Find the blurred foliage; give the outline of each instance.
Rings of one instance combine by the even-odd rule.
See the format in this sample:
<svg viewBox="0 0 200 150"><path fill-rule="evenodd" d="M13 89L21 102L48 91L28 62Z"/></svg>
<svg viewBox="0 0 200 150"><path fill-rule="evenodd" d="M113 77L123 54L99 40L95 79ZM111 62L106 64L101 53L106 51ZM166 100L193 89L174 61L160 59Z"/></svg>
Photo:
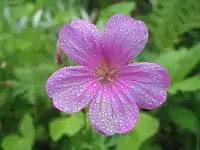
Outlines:
<svg viewBox="0 0 200 150"><path fill-rule="evenodd" d="M1 0L0 5L0 102L0 141L2 150L200 150L200 62L200 0L194 0L95 0L15 0ZM166 103L157 109L149 111L142 110L138 123L135 129L128 133L123 135L115 135L111 137L106 137L96 132L89 124L88 119L83 116L81 112L70 115L61 113L52 106L51 99L46 96L45 89L45 83L47 79L56 69L61 68L55 62L55 53L57 39L59 30L64 24L68 23L75 18L81 18L94 22L103 31L104 25L109 17L116 13L124 13L140 19L144 20L149 27L150 33L149 43L143 52L137 57L136 61L151 61L161 64L166 67L169 72L172 79L172 84L168 91L168 99ZM64 66L76 65L72 61L66 58ZM84 126L84 121L88 123L87 129Z"/></svg>

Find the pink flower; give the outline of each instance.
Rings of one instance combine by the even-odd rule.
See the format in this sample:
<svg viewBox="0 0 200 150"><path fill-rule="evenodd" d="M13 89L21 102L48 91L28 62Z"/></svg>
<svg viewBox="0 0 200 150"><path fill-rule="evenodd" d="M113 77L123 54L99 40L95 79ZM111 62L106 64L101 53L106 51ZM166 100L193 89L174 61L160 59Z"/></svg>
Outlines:
<svg viewBox="0 0 200 150"><path fill-rule="evenodd" d="M139 114L139 108L153 109L159 106L165 102L167 96L166 89L170 84L170 78L165 68L158 64L143 62L129 64L129 62L137 56L144 48L148 40L148 31L144 22L132 18L123 14L116 14L109 19L106 25L104 33L102 35L95 25L83 20L75 20L70 24L65 25L60 31L59 36L59 46L67 56L81 65L82 66L72 66L62 68L49 77L46 83L46 90L49 96L53 99L53 103L56 108L64 112L71 113L79 111L89 103L89 118L93 127L98 131L108 136L117 133L123 134L129 131L135 127Z"/></svg>

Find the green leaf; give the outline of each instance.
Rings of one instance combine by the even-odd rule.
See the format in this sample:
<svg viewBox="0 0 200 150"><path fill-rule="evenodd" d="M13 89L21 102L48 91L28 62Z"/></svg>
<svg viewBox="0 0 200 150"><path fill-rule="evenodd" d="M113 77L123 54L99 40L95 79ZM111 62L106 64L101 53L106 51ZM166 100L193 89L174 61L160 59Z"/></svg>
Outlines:
<svg viewBox="0 0 200 150"><path fill-rule="evenodd" d="M158 145L149 144L148 142L144 144L143 144L141 148L139 149L142 150L162 150L162 148Z"/></svg>
<svg viewBox="0 0 200 150"><path fill-rule="evenodd" d="M15 96L18 95L23 95L24 98L28 100L29 100L30 103L35 104L37 99L38 98L45 97L46 99L46 93L44 92L45 86L44 82L45 83L49 76L56 68L53 63L45 64L47 63L43 63L38 66L34 68L27 67L19 68L15 68L16 79L17 80L13 82L14 90L14 92L13 92Z"/></svg>
<svg viewBox="0 0 200 150"><path fill-rule="evenodd" d="M200 89L200 81L199 76L190 77L190 78L183 80L183 79L195 66L200 60L200 53L199 48L200 50L200 46L199 44L195 46L188 50L183 48L177 51L173 50L168 51L164 53L162 53L156 61L156 63L163 65L167 70L169 73L169 74L172 79L172 84L168 90L169 92L173 94L177 92L178 90L185 91L195 91Z"/></svg>
<svg viewBox="0 0 200 150"><path fill-rule="evenodd" d="M55 141L59 140L63 135L67 135L72 136L78 132L83 126L83 120L80 119L74 116L70 117L66 117L58 118L52 121L49 125L50 134L51 138Z"/></svg>
<svg viewBox="0 0 200 150"><path fill-rule="evenodd" d="M98 141L94 141L96 142L93 142L91 146L92 146L92 149L97 150L107 150L104 144L104 143L101 142L101 143Z"/></svg>
<svg viewBox="0 0 200 150"><path fill-rule="evenodd" d="M139 147L141 143L139 143L135 146L133 142L135 141L133 141L134 139L130 136L126 135L124 139L120 142L119 142L117 146L117 150L138 150Z"/></svg>
<svg viewBox="0 0 200 150"><path fill-rule="evenodd" d="M178 107L180 108L174 109L175 110L171 111L171 115L174 122L181 126L183 129L187 129L191 131L192 132L197 132L197 118L194 112L191 110L187 108L183 107Z"/></svg>
<svg viewBox="0 0 200 150"><path fill-rule="evenodd" d="M22 135L23 136L16 135L18 134L13 134L8 136L4 138L1 145L4 150L31 150L34 141L35 135L35 130L33 125L33 121L32 117L28 114L25 114L21 120L20 123L20 131Z"/></svg>
<svg viewBox="0 0 200 150"><path fill-rule="evenodd" d="M187 49L181 49L177 51L173 50L171 50L161 54L156 61L156 63L163 65L167 70L168 71L171 78L174 79L176 76L180 66L181 65L180 60L184 58L187 54Z"/></svg>
<svg viewBox="0 0 200 150"><path fill-rule="evenodd" d="M91 145L92 148L90 149L94 150L92 149L97 150L107 150L105 143L104 145L106 138L104 135L100 134L97 132L93 130L91 131L94 132L88 135L90 136L92 134L92 141L93 141ZM91 144L91 139L90 142Z"/></svg>
<svg viewBox="0 0 200 150"><path fill-rule="evenodd" d="M106 7L105 9L101 10L99 18L102 19L107 19L111 16L117 13L123 13L129 15L130 15L131 11L135 8L135 3L131 2L127 2L129 1L125 2L119 2L110 6Z"/></svg>
<svg viewBox="0 0 200 150"><path fill-rule="evenodd" d="M191 92L195 91L200 90L200 75L196 75L196 76L191 77L181 81L173 83L172 86L168 88L168 92L172 94L174 94L178 91L181 90L179 91L187 92Z"/></svg>
<svg viewBox="0 0 200 150"><path fill-rule="evenodd" d="M139 120L135 128L131 133L126 135L122 141L118 143L117 148L117 150L139 150L140 146L148 139L157 133L159 126L159 121L155 118L143 112L140 114Z"/></svg>
<svg viewBox="0 0 200 150"><path fill-rule="evenodd" d="M122 13L125 14L130 15L131 11L135 9L136 6L134 2L124 1L126 2L119 2L110 6L107 7L101 10L97 24L97 25L101 30L102 28L105 24L108 19L113 15L118 13Z"/></svg>
<svg viewBox="0 0 200 150"><path fill-rule="evenodd" d="M149 1L153 7L156 7L158 3L158 0L149 0Z"/></svg>
<svg viewBox="0 0 200 150"><path fill-rule="evenodd" d="M12 18L14 20L19 18L23 16L29 16L34 10L34 4L32 3L26 3L22 5L18 5L18 7L12 7L14 8L10 9ZM22 11L19 11L20 10Z"/></svg>
<svg viewBox="0 0 200 150"><path fill-rule="evenodd" d="M16 134L11 134L13 135L6 136L3 140L1 144L1 147L5 150L20 150L16 148L18 147L16 146L19 141L20 141L21 137L20 136Z"/></svg>
<svg viewBox="0 0 200 150"><path fill-rule="evenodd" d="M199 0L158 0L156 3L155 7L153 7L153 11L151 15L149 17L151 21L148 25L150 30L153 34L153 36L155 43L160 51L166 50L170 50L164 48L170 48L172 47L179 41L180 35L189 31L194 28L198 28L200 25L200 15L196 15L196 14L200 14L200 4Z"/></svg>
<svg viewBox="0 0 200 150"><path fill-rule="evenodd" d="M16 134L11 134L13 135L9 135L4 138L1 144L1 147L5 150L31 150L31 144L29 140L25 138L23 138Z"/></svg>
<svg viewBox="0 0 200 150"><path fill-rule="evenodd" d="M197 44L197 45L193 47L188 51L187 52L184 58L183 56L180 60L179 65L180 63L178 70L177 69L177 74L175 78L175 80L182 80L196 65L200 60L200 44Z"/></svg>
<svg viewBox="0 0 200 150"><path fill-rule="evenodd" d="M107 143L106 141L106 146L109 147L111 147L117 145L123 138L123 136L121 135L115 135L111 137Z"/></svg>
<svg viewBox="0 0 200 150"><path fill-rule="evenodd" d="M25 114L21 120L20 123L20 131L23 136L28 139L32 142L34 141L35 137L35 129L33 124L33 120L31 116L29 114Z"/></svg>

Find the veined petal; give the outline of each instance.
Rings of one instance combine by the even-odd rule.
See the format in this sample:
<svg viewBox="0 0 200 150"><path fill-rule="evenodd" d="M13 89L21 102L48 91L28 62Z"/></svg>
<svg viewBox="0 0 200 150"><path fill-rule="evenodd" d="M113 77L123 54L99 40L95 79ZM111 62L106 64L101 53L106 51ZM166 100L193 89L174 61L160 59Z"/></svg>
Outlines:
<svg viewBox="0 0 200 150"><path fill-rule="evenodd" d="M119 100L117 101L118 105L118 109L120 110L120 113L122 121L120 121L120 127L117 132L121 134L126 133L133 129L136 125L138 119L139 113L139 109L136 103L134 102L132 97L128 94L127 95L126 89L120 82L116 82L115 85L112 86L112 90L115 95L117 95Z"/></svg>
<svg viewBox="0 0 200 150"><path fill-rule="evenodd" d="M129 131L135 127L138 117L139 113L139 109L134 101L129 99L131 97L127 97L126 94L121 91L114 85L106 84L105 86L100 89L98 94L96 98L91 102L89 110L89 117L92 125L98 132L103 133L103 134L108 136L112 135L116 133L125 133Z"/></svg>
<svg viewBox="0 0 200 150"><path fill-rule="evenodd" d="M170 84L171 80L167 71L164 67L158 64L146 62L139 62L137 63L133 63L126 66L122 68L121 67L120 76L121 76L126 78L130 80L141 82L145 84L149 84L160 87L164 88L168 88Z"/></svg>
<svg viewBox="0 0 200 150"><path fill-rule="evenodd" d="M73 60L82 65L85 66L95 67L99 61L97 61L101 58L101 53L99 49L101 36L100 32L95 25L86 21L82 20L75 20L70 24L68 24L61 28L59 35L59 45L60 47L66 54L68 56Z"/></svg>
<svg viewBox="0 0 200 150"><path fill-rule="evenodd" d="M92 100L94 96L94 92L96 88L97 84L96 85L96 80L93 78L92 73L87 67L77 66L73 66L75 67L65 67L57 71L49 77L49 78L46 83L46 90L49 97L53 98L53 103L56 108L60 110L65 112L72 113L80 110Z"/></svg>
<svg viewBox="0 0 200 150"><path fill-rule="evenodd" d="M128 62L138 55L143 49L145 46L148 40L148 31L146 26L145 23L139 20L134 19L124 14L116 14L109 19L106 25L103 38L104 51L105 51L107 56L113 65L118 64L122 66L128 64Z"/></svg>
<svg viewBox="0 0 200 150"><path fill-rule="evenodd" d="M166 89L170 84L170 78L165 68L160 65L152 63L143 62L141 63L134 63L127 66L121 69L120 76L120 81L126 88L127 93L129 93L133 98L139 107L147 109L153 109L159 106L164 103L167 97Z"/></svg>

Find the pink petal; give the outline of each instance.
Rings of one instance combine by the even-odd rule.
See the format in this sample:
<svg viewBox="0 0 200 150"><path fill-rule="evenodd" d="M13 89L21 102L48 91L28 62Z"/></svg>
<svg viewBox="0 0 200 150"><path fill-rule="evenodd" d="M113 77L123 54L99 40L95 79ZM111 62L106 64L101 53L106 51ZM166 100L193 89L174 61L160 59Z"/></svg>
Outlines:
<svg viewBox="0 0 200 150"><path fill-rule="evenodd" d="M88 68L80 66L72 67L65 67L57 71L52 75L49 78L46 83L46 90L49 97L53 98L53 103L56 108L60 110L65 112L72 113L80 110L86 105L90 102L89 101L93 99L96 87L96 81L92 76L92 72Z"/></svg>
<svg viewBox="0 0 200 150"><path fill-rule="evenodd" d="M148 31L146 26L145 23L139 20L134 19L124 14L119 14L112 16L108 21L105 28L103 39L104 48L107 54L107 56L110 60L113 65L116 64L124 65L126 64L142 51L146 44L148 40Z"/></svg>
<svg viewBox="0 0 200 150"><path fill-rule="evenodd" d="M68 24L61 28L59 35L59 45L62 50L71 58L78 63L85 66L96 66L100 57L101 54L99 49L101 36L100 31L93 24L83 20L75 20L70 24Z"/></svg>
<svg viewBox="0 0 200 150"><path fill-rule="evenodd" d="M151 63L143 62L141 63L134 63L127 66L122 69L121 70L120 77L120 81L126 88L127 93L129 93L129 95L133 97L139 107L147 109L153 109L160 106L162 104L166 101L167 96L166 89L170 84L170 78L165 68L157 64Z"/></svg>
<svg viewBox="0 0 200 150"><path fill-rule="evenodd" d="M124 91L117 88L118 85L112 85L106 84L105 86L100 89L98 94L95 99L90 105L89 112L89 116L92 126L99 132L103 134L108 136L112 135L116 133L125 133L129 131L135 127L138 117L139 113L139 109L134 101L129 99L130 97L127 96Z"/></svg>

